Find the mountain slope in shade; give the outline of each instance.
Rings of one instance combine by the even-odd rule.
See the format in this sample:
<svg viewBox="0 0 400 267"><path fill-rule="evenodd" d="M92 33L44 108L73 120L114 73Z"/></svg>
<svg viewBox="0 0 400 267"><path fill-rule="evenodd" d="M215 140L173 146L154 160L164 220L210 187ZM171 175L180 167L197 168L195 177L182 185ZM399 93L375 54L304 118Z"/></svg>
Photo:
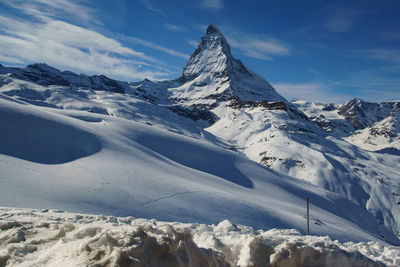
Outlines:
<svg viewBox="0 0 400 267"><path fill-rule="evenodd" d="M88 184L82 192L75 188L70 195L87 194L80 204L68 202L65 206L75 209L84 203L88 204L88 211L120 212L124 215L131 212L147 217L160 212L163 219L208 221L225 217L258 227L268 221L267 227L287 225L293 219L296 228L302 228L301 209L302 204L292 204L308 195L296 186L311 186L308 192L319 188L312 198L317 197L320 208L361 226L362 230L393 242L393 236L398 233L400 220L399 195L400 181L397 176L400 165L397 155L366 151L347 142L333 132L325 131L321 124L305 115L300 105L289 103L282 97L263 79L253 73L231 55L228 43L216 27L210 26L201 41L199 47L185 66L182 76L174 81L146 81L130 83L114 82L125 86L124 94L116 93L111 90L92 90L85 86L74 85L46 84L39 79L13 75L24 70L2 68L0 93L6 107L7 100L32 108L27 103L33 104L40 112L55 113L54 121L61 121L62 126L71 123L70 118L80 125L72 127L93 136L100 142L100 152L90 150L88 155L78 154L72 162L60 163L67 171L69 177L94 177L89 179L105 179L102 185L113 200L101 200L97 192L87 193ZM355 127L339 113L338 106L320 108L341 119L349 132ZM322 200L325 194L337 196L345 202L331 205ZM6 178L18 169L21 163L6 161L5 166L9 171ZM42 68L41 74L45 77L61 71ZM135 206L134 201L121 204L128 199L135 199L134 194L145 199ZM142 210L142 206L154 203L158 208L154 210ZM81 166L91 166L89 173L81 168L73 168L74 162ZM333 221L328 224L324 221L321 233L334 225ZM58 195L59 203L68 198L69 192ZM351 227L346 224L347 230L340 230L340 238L348 234ZM16 201L10 194L11 203L28 203L31 199ZM216 208L216 213L207 213L206 204ZM27 183L23 170L20 174L20 184ZM205 194L196 191L200 184L206 186ZM187 208L198 203L206 203L196 210ZM30 203L48 203L37 194L38 200ZM9 157L17 157L6 150L2 153ZM162 210L168 203L172 204L168 211ZM334 205L346 208L336 212ZM49 169L48 173L56 176L55 169ZM359 224L358 218L366 218L366 222ZM293 212L299 216L295 218L287 215ZM6 110L19 110L16 105ZM283 206L276 204L285 198ZM110 188L110 179L116 179ZM118 199L118 192L125 196ZM14 138L9 132L8 139ZM41 180L44 185L48 180ZM298 179L287 178L288 175Z"/></svg>

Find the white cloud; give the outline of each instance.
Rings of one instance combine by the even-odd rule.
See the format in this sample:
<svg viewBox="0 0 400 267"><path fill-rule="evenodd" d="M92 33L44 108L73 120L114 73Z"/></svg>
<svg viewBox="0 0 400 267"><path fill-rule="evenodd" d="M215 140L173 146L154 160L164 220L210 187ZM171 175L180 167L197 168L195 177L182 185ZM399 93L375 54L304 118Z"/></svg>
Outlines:
<svg viewBox="0 0 400 267"><path fill-rule="evenodd" d="M365 100L373 102L378 102L389 101L400 100L400 90L397 91L384 89L382 90L361 90L362 94L363 92L363 97L361 97Z"/></svg>
<svg viewBox="0 0 400 267"><path fill-rule="evenodd" d="M5 55L0 54L0 62L6 62L12 64L23 64L24 62L16 58Z"/></svg>
<svg viewBox="0 0 400 267"><path fill-rule="evenodd" d="M82 4L81 1L65 0L33 0L29 1L19 0L3 0L6 4L38 19L45 20L49 18L53 18L63 19L67 18L77 20L81 21L79 22L101 24L97 19L95 14L95 10L87 6Z"/></svg>
<svg viewBox="0 0 400 267"><path fill-rule="evenodd" d="M163 11L159 9L154 7L150 2L149 0L141 0L141 1L145 7L149 10L158 14L164 17L168 17L167 16Z"/></svg>
<svg viewBox="0 0 400 267"><path fill-rule="evenodd" d="M223 7L222 0L203 0L201 3L201 7L209 9L218 10L222 9Z"/></svg>
<svg viewBox="0 0 400 267"><path fill-rule="evenodd" d="M128 42L135 44L137 44L150 48L166 53L170 55L180 57L185 59L189 59L189 56L185 54L172 49L167 48L151 42L144 40L139 38L121 35L120 34L120 38Z"/></svg>
<svg viewBox="0 0 400 267"><path fill-rule="evenodd" d="M277 91L279 93L289 100L294 99L292 98L311 101L315 102L330 103L343 103L350 99L354 97L349 95L335 93L332 87L335 85L329 84L325 84L318 82L310 82L308 83L278 83L272 84Z"/></svg>
<svg viewBox="0 0 400 267"><path fill-rule="evenodd" d="M164 24L164 27L169 30L175 32L184 32L189 30L186 27L174 25L175 24L170 24L166 23L168 24Z"/></svg>
<svg viewBox="0 0 400 267"><path fill-rule="evenodd" d="M272 60L274 56L284 56L290 54L290 50L286 45L279 41L275 39L262 35L252 34L234 29L229 26L223 26L221 28L230 45L234 48L239 50L246 56L253 58L264 60Z"/></svg>
<svg viewBox="0 0 400 267"><path fill-rule="evenodd" d="M392 49L379 48L375 49L363 50L354 51L358 53L364 58L374 59L387 61L396 62L400 63L400 49Z"/></svg>
<svg viewBox="0 0 400 267"><path fill-rule="evenodd" d="M199 41L193 40L188 40L188 44L192 46L197 48L199 44Z"/></svg>
<svg viewBox="0 0 400 267"><path fill-rule="evenodd" d="M205 33L207 28L209 25L205 24L195 24L194 27L195 28L202 33Z"/></svg>
<svg viewBox="0 0 400 267"><path fill-rule="evenodd" d="M354 22L350 19L342 17L335 17L337 18L332 18L328 20L325 24L325 27L334 32L345 32L349 31Z"/></svg>
<svg viewBox="0 0 400 267"><path fill-rule="evenodd" d="M97 32L79 27L68 23L56 20L48 20L45 22L35 23L28 21L16 20L0 15L0 58L9 63L21 63L44 62L59 68L82 72L90 74L105 74L116 78L129 80L134 79L153 78L160 78L170 74L166 69L154 65L150 63L160 64L159 61L142 53L122 45L117 41Z"/></svg>

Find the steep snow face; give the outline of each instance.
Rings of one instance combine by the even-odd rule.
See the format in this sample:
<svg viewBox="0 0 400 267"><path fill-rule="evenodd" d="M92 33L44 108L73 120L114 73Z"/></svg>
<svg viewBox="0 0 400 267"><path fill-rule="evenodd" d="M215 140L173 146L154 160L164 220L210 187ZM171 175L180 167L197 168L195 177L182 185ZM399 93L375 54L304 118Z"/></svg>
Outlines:
<svg viewBox="0 0 400 267"><path fill-rule="evenodd" d="M226 71L233 67L232 65L233 57L232 58L230 47L227 41L220 31L215 26L211 25L207 29L207 33L201 40L198 47L192 55L189 61L185 65L183 71L182 76L185 81L193 80L200 75L207 73L214 77L223 76L227 74Z"/></svg>
<svg viewBox="0 0 400 267"><path fill-rule="evenodd" d="M278 94L268 82L245 66L241 61L236 59L232 56L229 44L221 32L215 26L211 25L207 28L206 35L202 38L198 47L192 55L189 61L185 64L182 75L179 80L183 82L181 86L170 89L176 98L185 99L201 99L230 98L235 97L241 100L261 101L265 100L271 102L285 101L283 97Z"/></svg>

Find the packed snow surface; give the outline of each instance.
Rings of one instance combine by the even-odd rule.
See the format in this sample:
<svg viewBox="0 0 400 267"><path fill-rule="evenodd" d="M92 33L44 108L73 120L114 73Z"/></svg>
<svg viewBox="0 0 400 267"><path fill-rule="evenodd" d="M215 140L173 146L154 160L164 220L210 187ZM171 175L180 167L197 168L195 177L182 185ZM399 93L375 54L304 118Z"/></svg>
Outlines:
<svg viewBox="0 0 400 267"><path fill-rule="evenodd" d="M395 266L400 264L400 248L376 242L342 243L325 236L306 236L293 229L272 229L267 231L257 230L247 226L234 224L227 220L221 221L218 225L171 223L154 220L139 219L131 217L120 217L97 215L65 213L57 210L37 210L0 208L0 266L158 266L328 266Z"/></svg>

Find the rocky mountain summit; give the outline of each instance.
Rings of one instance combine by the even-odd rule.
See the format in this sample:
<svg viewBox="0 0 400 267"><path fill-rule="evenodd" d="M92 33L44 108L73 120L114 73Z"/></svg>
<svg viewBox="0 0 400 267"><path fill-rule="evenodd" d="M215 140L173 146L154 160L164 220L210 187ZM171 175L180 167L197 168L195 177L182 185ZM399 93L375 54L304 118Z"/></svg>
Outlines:
<svg viewBox="0 0 400 267"><path fill-rule="evenodd" d="M216 98L233 99L253 101L266 101L271 102L286 101L274 89L271 85L260 76L249 69L239 60L233 58L228 42L220 31L215 26L211 25L207 28L206 34L201 40L198 47L191 56L189 61L185 64L182 75L178 80L184 82L187 86L182 86L175 89L176 94L182 98Z"/></svg>

